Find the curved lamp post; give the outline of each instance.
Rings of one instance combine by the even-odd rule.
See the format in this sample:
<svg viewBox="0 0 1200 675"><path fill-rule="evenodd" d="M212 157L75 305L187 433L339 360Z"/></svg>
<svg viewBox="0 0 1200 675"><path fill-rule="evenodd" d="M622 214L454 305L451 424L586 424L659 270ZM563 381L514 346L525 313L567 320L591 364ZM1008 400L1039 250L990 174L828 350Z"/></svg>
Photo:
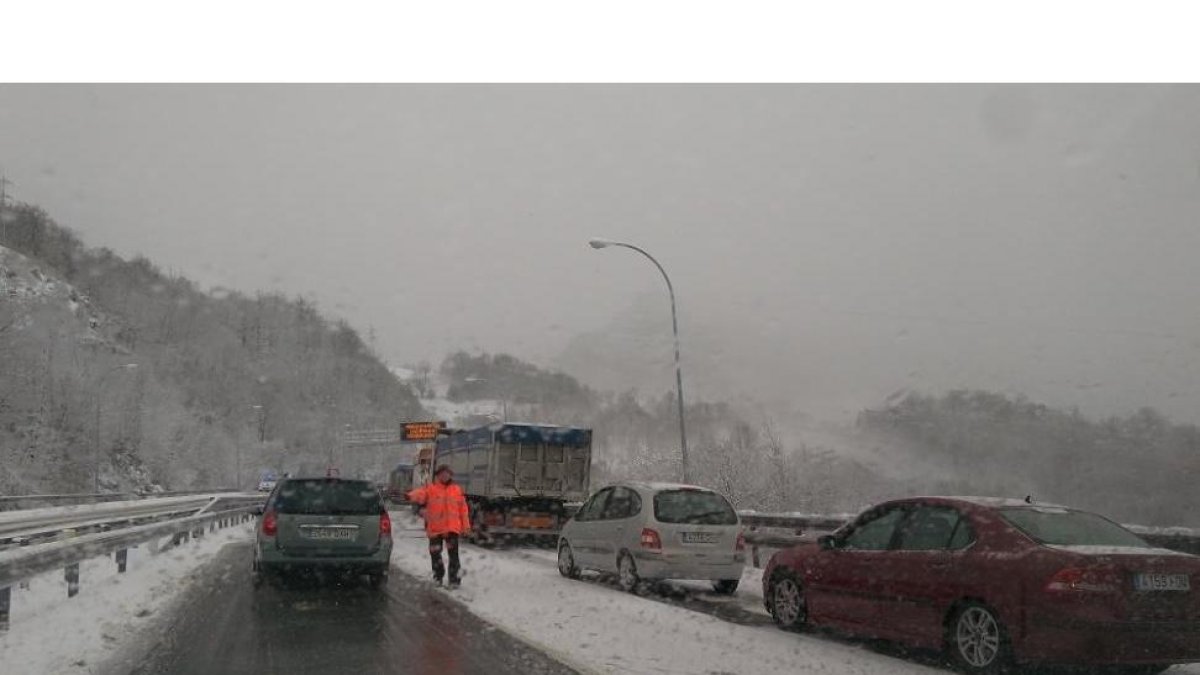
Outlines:
<svg viewBox="0 0 1200 675"><path fill-rule="evenodd" d="M678 412L680 432L681 452L683 482L690 483L691 479L688 458L688 450L686 438L682 380L681 371L679 342L675 296L672 284L665 270L659 262L645 250L633 244L602 239L594 238L589 241L589 245L596 250L612 246L628 248L641 254L651 261L660 272L665 280L670 297L674 343L674 353L676 376Z"/></svg>
<svg viewBox="0 0 1200 675"><path fill-rule="evenodd" d="M104 373L99 379L97 383L97 387L95 413L95 435L93 453L93 492L99 494L99 459L101 408L101 402L102 386L105 379L113 373L119 370L132 370L138 367L138 363L128 363L113 367Z"/></svg>

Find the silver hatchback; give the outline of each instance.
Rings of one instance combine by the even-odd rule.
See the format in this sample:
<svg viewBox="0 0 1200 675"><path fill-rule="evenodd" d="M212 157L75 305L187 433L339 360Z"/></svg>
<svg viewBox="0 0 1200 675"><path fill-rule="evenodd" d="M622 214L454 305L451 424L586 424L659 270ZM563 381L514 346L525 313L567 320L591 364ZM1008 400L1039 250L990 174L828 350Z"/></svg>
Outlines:
<svg viewBox="0 0 1200 675"><path fill-rule="evenodd" d="M681 484L625 482L605 487L595 493L563 528L558 543L558 569L563 576L576 579L582 570L617 573L621 588L634 591L642 580L682 579L689 580L711 580L717 593L732 594L736 591L745 563L745 545L736 511L722 495L706 488Z"/></svg>

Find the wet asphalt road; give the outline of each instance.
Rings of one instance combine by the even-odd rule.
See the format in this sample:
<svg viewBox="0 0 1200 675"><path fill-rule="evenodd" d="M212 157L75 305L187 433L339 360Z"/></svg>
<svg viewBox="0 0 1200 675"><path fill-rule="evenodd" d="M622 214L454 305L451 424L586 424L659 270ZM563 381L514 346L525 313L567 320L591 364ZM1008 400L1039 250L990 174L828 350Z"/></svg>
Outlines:
<svg viewBox="0 0 1200 675"><path fill-rule="evenodd" d="M249 543L226 546L197 584L186 591L180 609L161 626L154 642L109 671L131 675L175 675L268 674L401 673L417 675L502 675L506 674L557 675L577 672L477 618L448 597L447 592L394 570L387 589L373 589L363 580L304 579L253 589L250 572L252 549Z"/></svg>

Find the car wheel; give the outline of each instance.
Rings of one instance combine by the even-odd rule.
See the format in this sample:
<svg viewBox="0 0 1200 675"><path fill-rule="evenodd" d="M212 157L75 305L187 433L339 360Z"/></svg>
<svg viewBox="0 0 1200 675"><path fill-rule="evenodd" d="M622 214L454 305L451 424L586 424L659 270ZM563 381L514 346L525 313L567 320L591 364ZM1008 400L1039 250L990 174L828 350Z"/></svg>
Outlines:
<svg viewBox="0 0 1200 675"><path fill-rule="evenodd" d="M740 580L736 579L730 580L721 580L713 581L713 587L716 593L723 595L732 595L736 593Z"/></svg>
<svg viewBox="0 0 1200 675"><path fill-rule="evenodd" d="M571 579L578 579L580 576L580 570L576 565L570 545L565 540L560 543L558 553L558 570L562 576Z"/></svg>
<svg viewBox="0 0 1200 675"><path fill-rule="evenodd" d="M264 572L256 559L252 564L251 578L253 587L257 589L262 587L264 582Z"/></svg>
<svg viewBox="0 0 1200 675"><path fill-rule="evenodd" d="M1002 624L994 610L981 603L969 602L958 607L948 623L947 647L951 661L962 671L970 673L999 673L1006 669L1010 660L1006 635Z"/></svg>
<svg viewBox="0 0 1200 675"><path fill-rule="evenodd" d="M631 555L626 552L622 552L618 560L618 582L620 587L627 592L635 592L639 586L641 581L636 568L636 565Z"/></svg>
<svg viewBox="0 0 1200 675"><path fill-rule="evenodd" d="M769 587L769 606L770 612L777 625L784 629L795 630L802 628L807 625L807 608L802 589L800 584L794 575L782 571L773 577Z"/></svg>

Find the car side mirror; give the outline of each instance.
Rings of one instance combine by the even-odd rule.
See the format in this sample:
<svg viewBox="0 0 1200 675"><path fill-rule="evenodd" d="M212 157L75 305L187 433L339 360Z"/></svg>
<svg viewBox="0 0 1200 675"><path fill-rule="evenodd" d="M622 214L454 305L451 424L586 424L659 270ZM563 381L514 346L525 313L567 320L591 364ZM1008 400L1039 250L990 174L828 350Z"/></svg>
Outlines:
<svg viewBox="0 0 1200 675"><path fill-rule="evenodd" d="M817 538L818 547L822 550L837 550L838 544L836 537L832 535L823 535Z"/></svg>

